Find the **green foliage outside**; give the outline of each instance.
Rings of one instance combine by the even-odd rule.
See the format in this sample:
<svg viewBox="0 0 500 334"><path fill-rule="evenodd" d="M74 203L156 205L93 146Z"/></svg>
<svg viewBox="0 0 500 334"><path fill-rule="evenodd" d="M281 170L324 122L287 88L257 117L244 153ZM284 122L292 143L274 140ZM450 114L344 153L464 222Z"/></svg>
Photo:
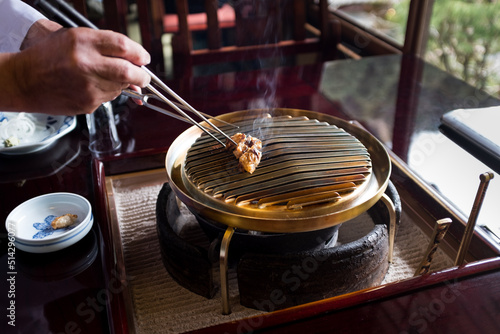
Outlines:
<svg viewBox="0 0 500 334"><path fill-rule="evenodd" d="M470 84L495 96L500 97L500 0L435 0L432 15L429 31L429 37L425 59L431 63L462 79ZM385 18L405 28L410 0L405 0L394 4L395 12L401 15L392 15Z"/></svg>

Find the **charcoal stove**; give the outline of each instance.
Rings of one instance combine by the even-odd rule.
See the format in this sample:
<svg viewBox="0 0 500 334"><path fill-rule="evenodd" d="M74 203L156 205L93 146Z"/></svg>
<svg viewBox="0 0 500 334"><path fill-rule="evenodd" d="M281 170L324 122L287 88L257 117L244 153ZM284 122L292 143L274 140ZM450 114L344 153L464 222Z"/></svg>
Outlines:
<svg viewBox="0 0 500 334"><path fill-rule="evenodd" d="M353 219L366 212L379 202L385 207L389 217L385 233L378 228L374 235L369 234L364 244L380 249L380 256L387 259L384 266L375 268L360 260L373 274L371 281L381 281L391 260L397 219L393 200L385 192L388 186L391 167L390 160L384 146L370 134L358 126L331 116L303 110L287 109L249 110L222 115L212 121L223 120L231 125L217 125L229 135L240 132L259 138L263 143L263 155L261 164L253 174L242 173L237 167L237 162L231 154L196 127L189 128L175 140L167 153L166 164L170 187L175 195L196 217L213 242L218 240L221 295L223 314L230 314L227 277L230 243L234 236L236 246L231 248L233 261L239 261L238 270L239 277L249 276L248 284L252 284L251 264L258 256L250 257L246 254L259 254L263 257L280 256L276 263L283 263L298 260L292 256L311 256L316 263L333 261L321 261L320 257L330 258L330 251L325 251L326 242L331 242L338 232L339 225ZM277 249L282 248L284 252L271 252L267 246L264 253L254 251L260 248L259 243L274 240L267 243L276 245L279 239L290 239L294 241L283 242ZM303 301L302 298L289 297L283 306ZM314 244L301 245L299 240L320 240ZM387 240L383 246L371 245L383 239ZM245 285L244 280L239 280L240 290Z"/></svg>
<svg viewBox="0 0 500 334"><path fill-rule="evenodd" d="M337 243L338 236L342 235L341 224L319 231L285 234L273 233L256 233L251 231L237 230L233 237L229 266L237 271L237 279L241 306L267 311L282 309L378 285L381 283L388 269L388 258L389 254L388 231L390 218L385 203L377 202L362 219L368 219L373 222L373 228L365 230L366 234L359 238L342 244ZM217 277L214 277L214 268L217 264L217 255L225 230L223 225L207 221L194 215L180 202L172 191L168 183L165 183L158 196L156 213L158 233L163 262L170 275L183 287L206 298L213 298L216 294L218 287ZM396 220L399 225L401 211L401 203L395 187L390 183L386 192L395 206Z"/></svg>

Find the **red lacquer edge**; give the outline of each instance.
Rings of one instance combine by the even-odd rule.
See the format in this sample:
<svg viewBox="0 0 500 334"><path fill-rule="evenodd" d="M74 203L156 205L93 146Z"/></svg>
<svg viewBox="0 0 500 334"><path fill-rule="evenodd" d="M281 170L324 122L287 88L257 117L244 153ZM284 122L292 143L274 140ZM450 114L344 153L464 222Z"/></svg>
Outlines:
<svg viewBox="0 0 500 334"><path fill-rule="evenodd" d="M242 328L248 328L249 324L256 331L272 327L277 327L293 321L305 320L314 317L370 302L376 301L382 299L393 298L399 295L406 295L421 289L429 288L435 285L454 280L460 279L494 270L500 270L500 257L496 257L433 273L403 280L396 283L392 283L347 294L278 311L273 312L263 315L246 318L238 321L234 321L196 330L188 332L192 334L197 333L209 334L214 333L237 333Z"/></svg>
<svg viewBox="0 0 500 334"><path fill-rule="evenodd" d="M97 221L100 226L103 238L104 239L101 248L101 252L103 267L103 274L106 286L104 287L110 291L115 291L115 285L111 286L112 282L116 284L116 280L119 280L122 285L127 283L122 281L125 279L121 273L120 268L121 264L116 262L115 249L112 230L107 208L108 206L106 193L105 170L103 162L95 159L92 162L92 168L94 185L95 203L97 207L96 214ZM117 293L113 293L111 300L107 304L107 308L110 333L129 333L129 326L127 321L127 317L124 294L124 290Z"/></svg>
<svg viewBox="0 0 500 334"><path fill-rule="evenodd" d="M268 328L282 325L294 321L306 320L350 307L357 306L370 302L409 294L421 289L426 289L445 282L484 273L493 270L500 270L500 257L493 257L464 265L459 267L455 267L425 275L351 293L278 311L268 313L264 315L246 318L192 331L188 333L235 333L242 328L247 328L249 324L259 326L252 326L254 330L264 330ZM123 156L113 159L104 159L107 161L94 160L92 168L94 173L93 178L99 217L104 240L103 255L104 271L106 282L113 278L113 272L119 270L125 264L116 262L114 242L111 221L108 216L108 207L105 182L106 174L105 165L128 158L135 159L150 155L151 151L129 156ZM108 307L111 333L129 333L129 324L127 319L126 297L122 293L113 297Z"/></svg>

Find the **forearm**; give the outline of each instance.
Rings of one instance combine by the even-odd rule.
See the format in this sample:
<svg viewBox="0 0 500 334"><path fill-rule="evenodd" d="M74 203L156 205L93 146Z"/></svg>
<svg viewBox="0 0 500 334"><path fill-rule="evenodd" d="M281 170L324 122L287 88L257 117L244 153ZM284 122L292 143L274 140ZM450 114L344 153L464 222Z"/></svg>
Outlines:
<svg viewBox="0 0 500 334"><path fill-rule="evenodd" d="M0 53L0 73L3 73L0 76L0 110L7 111L29 111L27 104L29 98L23 94L21 87L19 85L19 76L21 75L18 68L19 61L15 58L20 57L20 53Z"/></svg>
<svg viewBox="0 0 500 334"><path fill-rule="evenodd" d="M46 19L42 19L35 22L28 31L21 45L20 49L23 50L35 44L52 33L62 28L62 26L56 22Z"/></svg>
<svg viewBox="0 0 500 334"><path fill-rule="evenodd" d="M41 13L25 3L19 0L0 0L0 52L15 52L19 51L22 43L28 31L33 24L35 22L45 18Z"/></svg>
<svg viewBox="0 0 500 334"><path fill-rule="evenodd" d="M29 66L27 60L33 58L22 52L16 52L14 53L0 53L0 73L3 73L0 77L0 91L2 92L0 102L0 110L9 111L37 111L37 106L30 97L31 94L30 89L37 89L37 87L29 87L30 78L34 75L33 71L28 70ZM34 45L48 36L55 31L59 30L62 26L55 22L45 19L40 19L29 28L19 49L23 50Z"/></svg>

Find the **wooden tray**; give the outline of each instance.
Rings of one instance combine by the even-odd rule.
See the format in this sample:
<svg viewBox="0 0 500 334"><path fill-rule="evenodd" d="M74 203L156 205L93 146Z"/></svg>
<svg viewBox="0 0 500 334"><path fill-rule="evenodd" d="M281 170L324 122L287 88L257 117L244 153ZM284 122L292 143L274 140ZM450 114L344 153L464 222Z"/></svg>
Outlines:
<svg viewBox="0 0 500 334"><path fill-rule="evenodd" d="M314 332L332 328L333 324L338 331L391 332L422 328L429 325L445 328L450 325L443 315L456 315L465 312L460 303L481 303L481 308L494 311L495 303L490 294L491 282L498 282L500 277L500 259L498 250L477 233L471 242L466 265L455 267L408 279L279 311L233 320L229 317L227 322L192 331L194 333L214 333L248 331L257 329L261 332ZM94 160L98 212L108 225L103 229L104 238L110 241L106 262L109 278L113 272L122 273L121 277L127 277L120 231L117 221L116 208L113 190L113 182L120 182L131 186L162 182L165 152L149 152L144 155L104 161ZM403 203L403 210L409 214L421 230L430 236L436 220L448 217L454 221L440 248L450 257L455 258L465 225L464 218L458 214L428 186L411 173L399 159L391 154L393 171L391 179L398 189ZM110 301L110 310L113 331L120 333L135 332L130 286L125 282L123 291ZM460 317L465 327L475 329L475 320L466 314ZM421 314L423 307L436 312L431 319ZM360 316L364 321L357 321Z"/></svg>

